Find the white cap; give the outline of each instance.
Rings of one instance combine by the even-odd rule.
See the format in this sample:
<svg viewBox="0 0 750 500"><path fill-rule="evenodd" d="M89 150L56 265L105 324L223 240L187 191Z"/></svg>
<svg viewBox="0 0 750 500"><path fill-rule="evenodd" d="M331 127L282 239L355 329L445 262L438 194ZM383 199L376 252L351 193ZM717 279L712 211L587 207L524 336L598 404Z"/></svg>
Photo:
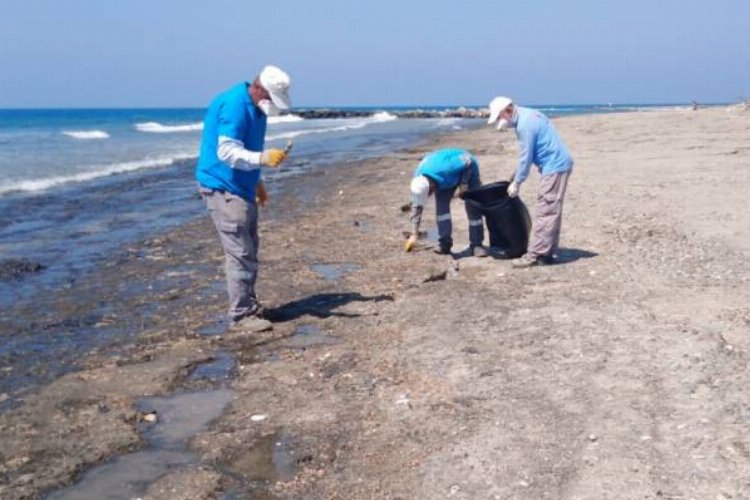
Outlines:
<svg viewBox="0 0 750 500"><path fill-rule="evenodd" d="M425 206L429 195L429 181L424 175L418 175L413 178L410 185L412 204L414 206Z"/></svg>
<svg viewBox="0 0 750 500"><path fill-rule="evenodd" d="M513 104L512 99L506 97L500 96L495 98L489 103L490 116L487 123L492 124L498 120L499 116L509 105Z"/></svg>
<svg viewBox="0 0 750 500"><path fill-rule="evenodd" d="M263 69L259 76L260 83L269 93L273 102L279 109L288 110L291 104L288 92L291 83L289 75L278 67L269 65Z"/></svg>

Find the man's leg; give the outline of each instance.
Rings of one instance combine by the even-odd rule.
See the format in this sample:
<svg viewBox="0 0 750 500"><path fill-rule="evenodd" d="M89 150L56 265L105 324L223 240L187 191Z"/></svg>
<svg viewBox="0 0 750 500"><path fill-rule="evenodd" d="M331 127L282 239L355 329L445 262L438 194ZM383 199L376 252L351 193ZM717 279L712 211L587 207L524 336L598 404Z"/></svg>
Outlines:
<svg viewBox="0 0 750 500"><path fill-rule="evenodd" d="M569 171L561 174L560 184L558 196L559 201L558 204L558 213L556 221L551 234L552 243L548 256L552 257L558 254L559 248L564 199L567 189L568 180L572 171Z"/></svg>
<svg viewBox="0 0 750 500"><path fill-rule="evenodd" d="M465 207L469 224L469 233L470 245L473 247L481 247L484 239L483 221L481 213L475 208L467 203L465 203ZM481 182L478 167L473 164L468 186L469 190L477 189L481 187Z"/></svg>
<svg viewBox="0 0 750 500"><path fill-rule="evenodd" d="M532 239L527 253L530 258L551 257L558 248L560 235L563 203L569 172L552 174L541 177L538 190L536 213Z"/></svg>
<svg viewBox="0 0 750 500"><path fill-rule="evenodd" d="M441 253L450 253L453 244L452 235L452 223L450 211L450 204L453 197L453 193L455 189L444 189L442 190L436 190L435 194L436 200L436 219L438 228L439 244Z"/></svg>
<svg viewBox="0 0 750 500"><path fill-rule="evenodd" d="M205 196L209 212L218 232L225 256L225 270L229 300L229 316L234 322L257 312L258 307L255 292L258 265L257 258L257 209L256 205L229 193L215 192Z"/></svg>

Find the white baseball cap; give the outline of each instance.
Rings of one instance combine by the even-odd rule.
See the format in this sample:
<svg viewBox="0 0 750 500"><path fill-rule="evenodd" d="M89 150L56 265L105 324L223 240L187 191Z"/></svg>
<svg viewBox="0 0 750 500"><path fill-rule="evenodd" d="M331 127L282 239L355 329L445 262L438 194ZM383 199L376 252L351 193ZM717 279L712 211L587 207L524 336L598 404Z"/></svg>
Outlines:
<svg viewBox="0 0 750 500"><path fill-rule="evenodd" d="M507 97L498 96L491 101L489 105L490 114L487 124L493 124L498 120L499 116L509 105L513 104L513 100Z"/></svg>
<svg viewBox="0 0 750 500"><path fill-rule="evenodd" d="M269 65L262 70L259 76L260 83L269 93L272 101L279 109L288 110L291 106L289 94L288 94L291 81L289 75L278 67Z"/></svg>
<svg viewBox="0 0 750 500"><path fill-rule="evenodd" d="M414 206L425 206L429 195L429 182L427 178L421 174L412 179L410 187L411 192L412 204Z"/></svg>

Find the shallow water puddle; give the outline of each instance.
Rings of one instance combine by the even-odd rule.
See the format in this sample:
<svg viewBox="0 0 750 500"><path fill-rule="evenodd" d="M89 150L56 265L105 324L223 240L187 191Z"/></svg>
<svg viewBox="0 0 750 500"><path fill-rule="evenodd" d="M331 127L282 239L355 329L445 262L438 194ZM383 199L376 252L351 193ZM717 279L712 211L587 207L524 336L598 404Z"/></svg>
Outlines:
<svg viewBox="0 0 750 500"><path fill-rule="evenodd" d="M199 364L189 377L189 381L197 381L201 380L218 381L227 380L232 377L236 364L236 359L234 355L228 352L219 352L214 355L214 360Z"/></svg>
<svg viewBox="0 0 750 500"><path fill-rule="evenodd" d="M310 347L321 345L333 345L340 342L339 338L321 332L320 327L316 324L303 324L295 328L295 329L290 337L283 340L283 345L290 348L303 349Z"/></svg>
<svg viewBox="0 0 750 500"><path fill-rule="evenodd" d="M186 452L160 451L144 451L118 457L106 464L98 467L85 474L80 482L60 492L49 495L47 500L77 500L89 498L94 499L118 499L129 500L137 497L145 491L149 484L155 481L170 468L188 464L198 460L195 456Z"/></svg>
<svg viewBox="0 0 750 500"><path fill-rule="evenodd" d="M292 479L296 474L300 463L304 462L304 457L296 457L294 449L294 439L287 433L280 431L270 435L261 437L255 446L249 449L241 449L236 451L227 461L222 464L222 468L236 478L256 484L254 490L260 482L263 487L279 481L286 481ZM226 498L233 498L231 491Z"/></svg>
<svg viewBox="0 0 750 500"><path fill-rule="evenodd" d="M198 330L198 334L205 336L221 336L227 332L228 325L228 321L217 321L206 325Z"/></svg>
<svg viewBox="0 0 750 500"><path fill-rule="evenodd" d="M229 319L224 315L219 317L213 316L205 320L206 322L197 331L198 334L202 336L220 336L226 334L229 326Z"/></svg>
<svg viewBox="0 0 750 500"><path fill-rule="evenodd" d="M187 449L188 440L198 433L206 429L209 423L218 417L234 396L233 391L222 389L214 391L187 393L169 397L146 398L140 402L139 407L147 411L156 411L158 420L156 424L139 424L139 428L150 445L150 449L118 457L86 473L78 483L61 491L51 494L48 498L52 500L69 500L85 498L132 499L146 491L147 486L164 474L171 468L198 462L198 457Z"/></svg>
<svg viewBox="0 0 750 500"><path fill-rule="evenodd" d="M358 264L352 263L319 263L310 265L311 270L327 281L335 281L342 277L343 275L360 269L362 267Z"/></svg>

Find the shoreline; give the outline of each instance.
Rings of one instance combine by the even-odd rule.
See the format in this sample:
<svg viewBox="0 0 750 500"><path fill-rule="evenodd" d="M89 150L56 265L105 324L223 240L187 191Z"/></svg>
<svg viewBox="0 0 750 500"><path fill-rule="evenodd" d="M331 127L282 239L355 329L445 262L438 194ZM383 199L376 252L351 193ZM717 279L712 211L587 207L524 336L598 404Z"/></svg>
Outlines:
<svg viewBox="0 0 750 500"><path fill-rule="evenodd" d="M17 295L10 307L0 313L0 339L9 339L38 329L52 335L68 335L65 329L78 329L77 336L101 338L105 343L91 342L90 347L95 351L117 345L112 339L122 337L135 338L149 317L155 316L149 305L165 298L167 303L177 299L179 287L188 286L184 270L174 271L174 279L159 283L151 283L159 278L161 263L176 250L169 245L176 244L180 253L194 252L186 234L199 230L210 243L202 243L215 254L221 247L213 248L210 242L214 229L206 221L205 207L195 192L192 205L197 214L164 230L151 230L149 236L119 245L68 284L60 288L42 285L46 294L41 304L30 296L19 301ZM377 162L382 159L436 140L447 134L468 134L469 130L439 132L425 136L414 144L381 156L359 160L350 160L332 165L314 164L290 177L274 180L269 187L273 201L268 208L261 210L261 227L288 221L292 213L302 213L305 205L317 199L328 175L342 179L346 176L340 172L353 164ZM112 328L127 315L111 310L110 304L122 302L124 296L138 312L135 316L144 318L138 328L127 320L122 328ZM45 282L47 269L35 261L11 258L9 272L18 266L39 275L30 277ZM194 273L197 280L216 275L205 268L206 259L185 259L204 265ZM10 274L5 286L27 287L23 274L15 278ZM10 403L12 395L0 391L4 396L0 402L0 411ZM121 269L125 264L129 267L119 277L112 275L114 269ZM100 300L102 285L110 289L105 295L109 300ZM59 374L68 372L69 368L63 367L52 372ZM165 177L165 173L149 172L150 176ZM221 279L219 294L226 293ZM38 350L35 340L29 339L33 349ZM41 306L44 312L40 314L34 311ZM189 286L197 291L206 287ZM140 179L132 179L131 183L141 183ZM49 350L49 354L56 355L54 348ZM277 203L292 210L281 209ZM215 286L209 287L213 295ZM14 347L5 345L6 351ZM55 303L64 305L55 308Z"/></svg>
<svg viewBox="0 0 750 500"><path fill-rule="evenodd" d="M484 183L507 176L513 165L514 137L484 129L450 133L386 156L365 161L355 169L338 168L290 180L288 191L271 199L269 210L261 215L261 270L257 290L276 320L272 334L251 338L201 334L215 326L225 307L220 249L207 216L125 251L101 272L111 274L108 293L96 278L84 284L90 297L116 297L121 283L132 282L133 304L120 304L123 310L84 321L103 331L120 321L139 334L114 354L107 348L89 355L81 371L62 376L33 395L20 407L0 414L4 450L0 496L14 498L36 494L70 481L87 467L144 445L136 424L136 402L147 395L230 387L235 398L219 419L190 439L190 447L201 459L192 469L170 471L149 487L145 497L157 497L190 476L188 498L210 497L219 491L265 494L272 498L361 498L379 496L414 498L509 496L572 498L578 496L625 498L622 491L653 496L658 490L703 496L709 492L747 493L739 479L750 463L739 447L728 463L703 434L728 448L748 435L740 397L747 382L748 340L741 335L747 311L747 216L731 212L748 172L730 168L739 160L746 169L750 150L742 145L748 114L734 114L714 136L701 136L701 127L729 114L723 110L663 111L642 115L587 115L555 120L577 160L563 226L564 265L515 272L506 262L487 259L446 259L425 250L409 256L400 249L408 218L397 209L409 197L407 180L425 151L458 143L478 155ZM189 375L223 351L235 357L232 378L192 381ZM684 198L709 202L697 185L715 176L700 163L718 153L728 160L717 166L725 176L713 186L711 211L699 203L686 206ZM466 243L466 222L461 206L452 205L457 251ZM312 268L316 264L355 264L334 280ZM269 443L284 442L290 467L275 467ZM718 229L709 224L715 214L735 214ZM521 193L531 210L535 175ZM693 467L724 472L690 480ZM73 317L87 318L85 305L72 301ZM684 137L659 138L676 127L687 127ZM686 450L698 450L705 458L695 466ZM683 177L670 170L675 158L683 166ZM432 224L435 212L427 208L425 225ZM138 317L147 314L154 322L138 325ZM318 191L302 188L304 182L316 183Z"/></svg>

